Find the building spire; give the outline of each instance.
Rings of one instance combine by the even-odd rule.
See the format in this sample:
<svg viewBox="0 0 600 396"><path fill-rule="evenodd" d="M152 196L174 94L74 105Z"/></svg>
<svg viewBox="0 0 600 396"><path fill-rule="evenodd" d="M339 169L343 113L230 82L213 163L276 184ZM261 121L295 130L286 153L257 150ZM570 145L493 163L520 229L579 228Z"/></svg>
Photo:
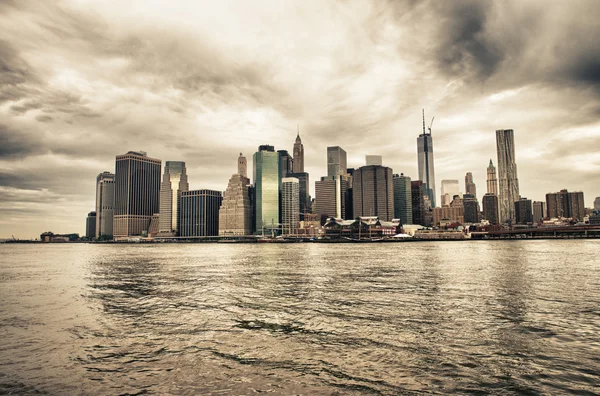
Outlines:
<svg viewBox="0 0 600 396"><path fill-rule="evenodd" d="M423 121L423 135L427 134L426 133L425 122L424 109L422 109L422 111L423 117L422 115Z"/></svg>
<svg viewBox="0 0 600 396"><path fill-rule="evenodd" d="M489 166L490 168L493 167L493 163L491 158L490 161Z"/></svg>
<svg viewBox="0 0 600 396"><path fill-rule="evenodd" d="M297 137L299 137L299 122L298 124Z"/></svg>

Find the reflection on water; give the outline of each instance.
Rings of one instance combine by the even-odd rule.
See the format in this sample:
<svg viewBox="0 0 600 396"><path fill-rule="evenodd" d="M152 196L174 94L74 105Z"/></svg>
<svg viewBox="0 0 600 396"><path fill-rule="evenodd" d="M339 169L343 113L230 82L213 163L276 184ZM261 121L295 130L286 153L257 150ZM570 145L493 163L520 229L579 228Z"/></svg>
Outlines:
<svg viewBox="0 0 600 396"><path fill-rule="evenodd" d="M288 394L380 393L497 393L534 394L576 392L599 393L600 265L596 260L600 247L595 241L485 241L441 243L350 245L295 244L291 245L129 245L125 246L77 245L0 246L5 263L0 268L0 331L3 339L0 351L0 393L95 393L99 394L188 393L247 394L261 391Z"/></svg>

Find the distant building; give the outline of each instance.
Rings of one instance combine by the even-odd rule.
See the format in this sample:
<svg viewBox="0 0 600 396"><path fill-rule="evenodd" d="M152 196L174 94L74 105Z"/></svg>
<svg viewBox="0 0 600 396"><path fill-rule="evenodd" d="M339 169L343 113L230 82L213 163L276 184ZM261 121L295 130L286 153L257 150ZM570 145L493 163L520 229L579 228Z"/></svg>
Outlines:
<svg viewBox="0 0 600 396"><path fill-rule="evenodd" d="M449 206L453 199L454 195L463 195L460 191L459 184L459 180L441 180L441 199L440 206Z"/></svg>
<svg viewBox="0 0 600 396"><path fill-rule="evenodd" d="M434 165L433 142L430 128L428 134L425 127L425 117L423 111L423 133L417 138L418 164L418 172L419 178L424 184L425 193L429 198L432 207L436 207L436 197L435 176Z"/></svg>
<svg viewBox="0 0 600 396"><path fill-rule="evenodd" d="M375 165L382 166L382 156L380 155L367 155L366 154L365 159L366 166Z"/></svg>
<svg viewBox="0 0 600 396"><path fill-rule="evenodd" d="M310 198L309 191L309 174L306 172L297 173L295 172L293 173L289 173L287 177L292 177L299 180L299 204L300 220L304 220L305 214L311 212Z"/></svg>
<svg viewBox="0 0 600 396"><path fill-rule="evenodd" d="M471 172L467 172L465 178L465 193L471 195L475 198L477 197L476 190L476 186L474 182L473 181L473 176Z"/></svg>
<svg viewBox="0 0 600 396"><path fill-rule="evenodd" d="M547 213L549 218L571 218L582 221L585 216L584 197L583 192L568 192L565 188L559 192L546 194Z"/></svg>
<svg viewBox="0 0 600 396"><path fill-rule="evenodd" d="M114 187L115 180L115 176L112 172L105 171L97 176L96 181L96 224L95 237L99 238L103 236L108 239L112 239L113 233L114 202L115 198L115 191Z"/></svg>
<svg viewBox="0 0 600 396"><path fill-rule="evenodd" d="M161 160L148 157L145 152L130 151L125 154L116 156L115 191L113 231L113 237L124 237L142 235L147 232L152 217L155 213L159 213L159 198L161 175Z"/></svg>
<svg viewBox="0 0 600 396"><path fill-rule="evenodd" d="M238 171L229 180L227 188L224 193L219 213L219 235L224 236L230 235L232 236L251 235L253 231L252 224L252 204L250 194L250 180L245 176L246 170L246 159L241 152L238 161Z"/></svg>
<svg viewBox="0 0 600 396"><path fill-rule="evenodd" d="M158 229L158 235L163 236L176 236L178 233L179 207L179 203L181 192L189 190L188 178L187 178L185 162L177 161L166 161L163 178L160 190L160 209Z"/></svg>
<svg viewBox="0 0 600 396"><path fill-rule="evenodd" d="M279 176L281 179L287 177L291 173L293 173L293 159L287 150L278 150L277 152L279 156Z"/></svg>
<svg viewBox="0 0 600 396"><path fill-rule="evenodd" d="M476 198L473 194L464 194L463 197L464 219L464 223L479 223L479 204Z"/></svg>
<svg viewBox="0 0 600 396"><path fill-rule="evenodd" d="M180 237L215 236L219 235L219 211L222 201L222 195L220 191L202 189L204 190L199 190L185 191L181 192L180 227Z"/></svg>
<svg viewBox="0 0 600 396"><path fill-rule="evenodd" d="M337 146L327 147L327 168L328 166L327 176L337 176L346 174L347 162L347 154L341 147Z"/></svg>
<svg viewBox="0 0 600 396"><path fill-rule="evenodd" d="M425 225L425 213L426 209L425 204L425 185L420 179L415 181L411 181L412 217L412 224Z"/></svg>
<svg viewBox="0 0 600 396"><path fill-rule="evenodd" d="M514 204L519 198L519 188L515 155L514 132L512 129L505 130L501 129L496 131L497 153L498 157L499 189L500 221L503 223L508 223L512 224L515 220Z"/></svg>
<svg viewBox="0 0 600 396"><path fill-rule="evenodd" d="M320 215L326 215L327 217L344 218L346 213L346 193L348 186L348 176L337 175L339 176L333 176L321 177L321 180L315 182L315 204L313 210L314 213Z"/></svg>
<svg viewBox="0 0 600 396"><path fill-rule="evenodd" d="M354 171L353 180L353 208L354 216L375 216L384 221L392 221L394 214L393 177L392 168L374 165L372 166L364 166Z"/></svg>
<svg viewBox="0 0 600 396"><path fill-rule="evenodd" d="M600 197L596 197L594 201L594 210L596 211L600 211Z"/></svg>
<svg viewBox="0 0 600 396"><path fill-rule="evenodd" d="M461 199L459 195L455 195L453 200L449 206L439 207L433 208L433 225L438 226L442 224L455 224L453 223L462 224L465 222L464 213L464 204L463 199Z"/></svg>
<svg viewBox="0 0 600 396"><path fill-rule="evenodd" d="M304 148L301 139L299 135L299 126L298 128L298 132L293 148L293 173L304 173Z"/></svg>
<svg viewBox="0 0 600 396"><path fill-rule="evenodd" d="M536 223L541 221L546 217L545 210L545 203L542 201L534 201L532 207L533 205L533 222Z"/></svg>
<svg viewBox="0 0 600 396"><path fill-rule="evenodd" d="M96 227L97 213L94 211L90 212L89 211L86 221L86 237L89 238L94 238L96 233Z"/></svg>
<svg viewBox="0 0 600 396"><path fill-rule="evenodd" d="M526 198L521 198L514 203L515 209L515 222L518 224L527 224L533 222L533 218L532 201Z"/></svg>
<svg viewBox="0 0 600 396"><path fill-rule="evenodd" d="M279 229L279 221L280 217L279 206L280 181L279 154L275 152L273 146L265 145L261 145L253 157L255 194L255 233L260 234L268 230L269 234L272 228Z"/></svg>
<svg viewBox="0 0 600 396"><path fill-rule="evenodd" d="M394 218L400 219L401 224L413 224L412 211L411 178L402 173L399 175L395 174L393 175L394 195Z"/></svg>
<svg viewBox="0 0 600 396"><path fill-rule="evenodd" d="M483 210L483 215L484 219L488 221L492 225L499 224L499 206L498 195L490 193L486 193L482 198Z"/></svg>
<svg viewBox="0 0 600 396"><path fill-rule="evenodd" d="M490 158L490 162L489 165L487 169L487 193L498 195L498 184L496 174L496 169L493 164L492 160Z"/></svg>
<svg viewBox="0 0 600 396"><path fill-rule="evenodd" d="M160 227L160 215L161 214L157 213L152 216L148 230L147 235L149 237L155 238L154 237L158 236L159 231Z"/></svg>
<svg viewBox="0 0 600 396"><path fill-rule="evenodd" d="M282 217L282 234L296 234L299 227L299 182L298 178L288 177L282 179L282 205L281 209Z"/></svg>

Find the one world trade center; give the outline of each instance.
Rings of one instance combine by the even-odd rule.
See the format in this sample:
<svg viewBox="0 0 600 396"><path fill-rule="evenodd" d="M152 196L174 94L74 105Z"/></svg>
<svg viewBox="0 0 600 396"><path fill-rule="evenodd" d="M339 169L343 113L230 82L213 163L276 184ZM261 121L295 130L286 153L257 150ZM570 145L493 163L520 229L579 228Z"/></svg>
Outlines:
<svg viewBox="0 0 600 396"><path fill-rule="evenodd" d="M431 207L436 207L436 198L435 177L434 166L433 145L431 131L431 124L429 127L427 132L425 125L424 109L423 111L423 133L419 135L417 140L418 146L418 169L419 179L424 183L426 197L427 196L431 203Z"/></svg>

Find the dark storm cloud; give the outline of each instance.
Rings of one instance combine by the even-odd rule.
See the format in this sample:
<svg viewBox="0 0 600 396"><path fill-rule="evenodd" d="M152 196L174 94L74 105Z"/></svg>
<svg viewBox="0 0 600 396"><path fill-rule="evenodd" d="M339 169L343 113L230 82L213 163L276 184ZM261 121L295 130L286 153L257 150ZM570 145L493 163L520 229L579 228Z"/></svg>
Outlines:
<svg viewBox="0 0 600 396"><path fill-rule="evenodd" d="M35 139L30 135L16 130L4 124L0 124L0 160L22 158L34 154L38 154L44 151L43 145L36 139ZM0 180L0 185L6 185L8 184L3 184Z"/></svg>

